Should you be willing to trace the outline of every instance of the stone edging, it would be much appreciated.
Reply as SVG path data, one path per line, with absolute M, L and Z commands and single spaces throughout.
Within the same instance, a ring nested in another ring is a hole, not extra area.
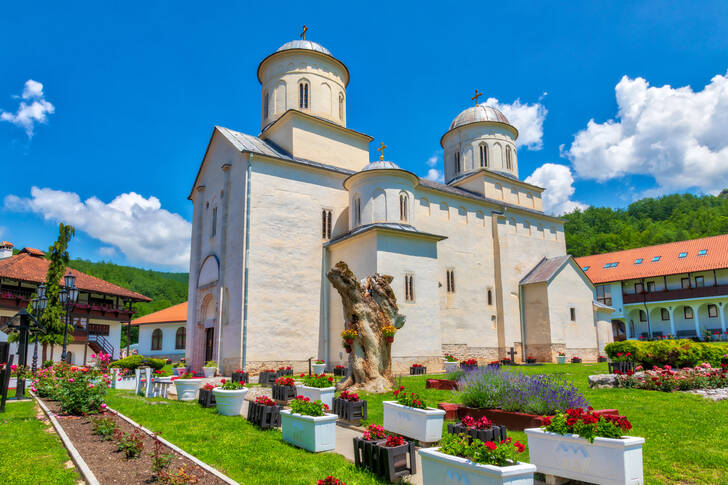
M 132 420 L 121 413 L 111 408 L 107 407 L 107 410 L 113 413 L 131 425 L 141 430 L 150 436 L 157 439 L 168 447 L 191 461 L 201 468 L 215 476 L 226 483 L 233 485 L 238 485 L 240 484 L 209 465 L 205 463 L 168 441 Z
M 56 432 L 60 438 L 64 446 L 67 450 L 72 460 L 78 469 L 83 478 L 88 485 L 101 485 L 68 437 L 57 420 L 45 405 L 36 395 L 31 393 L 44 412 L 51 422 Z

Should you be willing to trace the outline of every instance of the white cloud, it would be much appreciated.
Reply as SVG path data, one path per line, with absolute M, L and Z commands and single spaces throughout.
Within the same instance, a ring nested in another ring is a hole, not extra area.
M 577 133 L 571 146 L 564 154 L 572 161 L 576 174 L 580 177 L 604 181 L 632 174 L 648 175 L 654 178 L 657 186 L 644 195 L 653 195 L 695 188 L 708 193 L 716 193 L 728 186 L 728 137 L 725 132 L 728 125 L 728 75 L 715 75 L 703 90 L 695 92 L 689 87 L 672 88 L 671 86 L 653 87 L 643 78 L 632 79 L 624 75 L 615 88 L 618 110 L 616 119 L 600 123 L 590 120 L 585 128 Z
M 444 183 L 444 174 L 443 170 L 441 166 L 443 151 L 441 148 L 432 154 L 425 162 L 429 168 L 426 175 L 423 178 L 437 182 Z
M 424 178 L 433 181 L 441 183 L 444 183 L 444 176 L 443 172 L 437 169 L 433 168 L 430 168 Z
M 95 197 L 82 201 L 77 194 L 44 188 L 31 187 L 31 198 L 23 198 L 13 195 L 6 196 L 4 202 L 6 209 L 17 211 L 27 211 L 40 214 L 47 220 L 62 221 L 119 250 L 132 262 L 162 265 L 188 270 L 190 247 L 191 224 L 180 216 L 161 208 L 160 200 L 153 196 L 146 198 L 133 192 L 121 194 L 107 204 Z
M 14 113 L 0 110 L 0 121 L 7 121 L 25 129 L 28 138 L 32 138 L 34 131 L 35 124 L 40 123 L 47 123 L 47 115 L 54 113 L 55 108 L 50 102 L 46 100 L 43 91 L 43 84 L 30 79 L 26 81 L 22 94 L 22 99 L 16 112 Z
M 524 146 L 530 150 L 540 150 L 542 147 L 543 129 L 543 124 L 548 111 L 543 104 L 539 102 L 531 104 L 522 104 L 519 98 L 510 104 L 500 102 L 495 98 L 489 98 L 484 104 L 491 106 L 499 110 L 504 114 L 511 124 L 517 128 L 519 134 L 516 144 L 519 147 Z M 545 92 L 539 100 L 540 101 L 546 94 Z
M 525 182 L 539 186 L 547 189 L 542 193 L 544 210 L 549 213 L 556 215 L 560 215 L 578 209 L 584 209 L 588 207 L 586 204 L 571 200 L 575 190 L 573 184 L 574 180 L 570 168 L 564 165 L 549 163 L 545 163 L 534 171 L 531 175 L 526 178 Z
M 107 257 L 111 257 L 115 256 L 117 252 L 115 248 L 109 246 L 99 247 L 98 251 L 101 256 Z

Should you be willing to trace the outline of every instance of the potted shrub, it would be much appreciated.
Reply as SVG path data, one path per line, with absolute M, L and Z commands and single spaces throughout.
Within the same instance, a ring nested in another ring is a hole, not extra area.
M 380 459 L 381 455 L 376 444 L 385 442 L 386 434 L 383 427 L 372 423 L 367 427 L 362 436 L 353 438 L 355 461 L 355 465 L 369 470 L 376 474 L 381 470 Z
M 264 430 L 280 426 L 280 416 L 281 406 L 277 405 L 275 401 L 266 396 L 257 396 L 254 402 L 249 402 L 247 420 L 251 423 L 259 427 Z
M 460 362 L 460 368 L 464 371 L 470 371 L 474 370 L 478 368 L 478 364 L 477 359 L 473 358 L 469 359 L 467 359 Z
M 487 417 L 483 416 L 476 420 L 470 416 L 464 416 L 459 424 L 448 424 L 448 432 L 452 434 L 459 434 L 463 433 L 473 439 L 478 439 L 484 442 L 491 441 L 498 442 L 507 439 L 507 430 L 505 426 L 494 425 Z
M 214 407 L 216 405 L 215 396 L 212 391 L 216 386 L 211 383 L 206 383 L 199 391 L 198 398 L 198 402 L 201 406 L 206 408 L 210 407 Z
M 218 414 L 229 416 L 237 416 L 242 414 L 243 401 L 248 390 L 244 385 L 238 382 L 228 381 L 223 379 L 220 386 L 214 388 L 213 392 L 215 399 Z
M 175 376 L 179 376 L 186 371 L 186 364 L 182 361 L 173 364 L 173 372 Z
M 427 407 L 425 402 L 415 393 L 407 393 L 403 385 L 393 392 L 396 401 L 383 401 L 383 414 L 384 428 L 388 431 L 423 442 L 435 442 L 441 439 L 445 410 Z
M 283 440 L 295 446 L 314 452 L 329 451 L 335 448 L 337 415 L 327 413 L 329 407 L 317 400 L 313 401 L 303 396 L 299 396 L 291 402 L 291 409 L 281 411 L 281 423 Z
M 413 364 L 410 368 L 410 375 L 421 375 L 426 374 L 426 367 L 421 364 Z
M 313 401 L 320 401 L 328 406 L 330 410 L 333 406 L 333 399 L 335 392 L 335 387 L 333 381 L 333 377 L 328 377 L 324 374 L 312 375 L 300 374 L 304 384 L 296 386 L 296 395 L 306 397 Z
M 566 360 L 566 356 L 565 352 L 561 351 L 559 351 L 557 355 L 557 363 L 560 364 L 564 364 Z
M 571 359 L 571 363 L 582 363 L 582 359 L 581 358 L 577 356 L 573 356 Z
M 358 394 L 349 392 L 344 389 L 333 401 L 333 412 L 338 415 L 341 419 L 349 422 L 357 426 L 360 424 L 361 420 L 367 419 L 367 403 L 365 400 L 361 400 Z
M 457 371 L 458 364 L 458 360 L 454 356 L 450 354 L 445 354 L 444 359 L 444 367 L 445 373 L 449 374 Z
M 347 372 L 347 368 L 345 366 L 341 365 L 336 365 L 334 369 L 334 376 L 338 376 L 342 377 L 346 376 Z
M 458 435 L 448 435 L 442 439 L 439 448 L 428 448 L 418 450 L 421 460 L 423 485 L 436 485 L 453 482 L 451 477 L 458 476 L 459 483 L 482 484 L 526 484 L 533 483 L 533 476 L 537 469 L 533 464 L 519 462 L 516 457 L 525 450 L 525 446 L 519 442 L 512 442 L 510 438 L 502 442 L 488 442 L 484 443 L 476 439 L 469 443 L 467 437 Z
M 325 361 L 320 359 L 316 359 L 312 365 L 313 373 L 317 375 L 322 374 L 324 373 L 325 367 Z
M 284 403 L 296 396 L 296 385 L 294 379 L 290 377 L 278 377 L 272 387 L 272 395 L 273 399 Z
M 235 382 L 239 382 L 245 384 L 249 383 L 249 374 L 243 370 L 241 369 L 236 369 L 232 374 L 232 381 Z
M 531 364 L 537 363 L 536 362 L 536 358 L 532 355 L 528 355 L 526 359 L 526 363 Z
M 379 462 L 381 467 L 378 473 L 391 483 L 407 475 L 414 475 L 416 472 L 416 458 L 414 454 L 415 449 L 413 441 L 408 442 L 399 436 L 390 435 L 382 442 L 377 443 L 377 445 L 380 456 Z M 407 455 L 409 455 L 409 467 L 408 464 Z
M 214 361 L 210 361 L 206 362 L 202 369 L 204 374 L 205 378 L 209 378 L 214 377 L 217 369 L 217 363 Z
M 530 428 L 525 430 L 528 437 L 529 450 L 531 462 L 536 465 L 541 473 L 582 481 L 596 483 L 643 483 L 642 449 L 645 439 L 638 437 L 623 436 L 623 432 L 632 428 L 626 417 L 614 415 L 604 415 L 596 416 L 590 407 L 587 411 L 580 408 L 572 408 L 549 419 L 542 428 Z M 565 452 L 565 450 L 584 450 L 579 453 Z
M 178 399 L 180 401 L 194 401 L 196 397 L 198 389 L 201 383 L 200 378 L 197 378 L 194 373 L 188 372 L 190 373 L 184 373 L 174 379 L 173 377 Z

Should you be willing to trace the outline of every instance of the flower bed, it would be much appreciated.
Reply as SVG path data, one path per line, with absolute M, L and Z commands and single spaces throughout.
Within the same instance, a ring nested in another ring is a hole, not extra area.
M 231 378 L 233 382 L 239 382 L 244 384 L 248 384 L 249 382 L 249 374 L 241 369 L 240 369 L 233 371 Z
M 632 388 L 647 390 L 653 390 L 669 392 L 678 390 L 683 391 L 699 389 L 714 389 L 728 387 L 728 365 L 723 365 L 719 368 L 714 368 L 708 363 L 704 363 L 694 368 L 673 369 L 668 365 L 662 368 L 656 366 L 651 370 L 645 371 L 639 366 L 635 368 L 636 372 L 618 373 L 616 382 L 617 387 Z

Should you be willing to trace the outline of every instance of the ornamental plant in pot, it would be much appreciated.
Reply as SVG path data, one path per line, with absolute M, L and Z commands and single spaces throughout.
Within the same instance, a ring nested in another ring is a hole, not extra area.
M 557 355 L 557 363 L 560 364 L 564 364 L 566 360 L 566 356 L 565 352 L 559 351 Z
M 230 381 L 222 379 L 222 385 L 213 389 L 218 414 L 229 416 L 236 416 L 242 414 L 243 401 L 248 390 L 242 383 Z
M 452 475 L 459 476 L 459 483 L 482 484 L 526 484 L 533 483 L 533 476 L 537 469 L 533 464 L 525 463 L 518 461 L 518 456 L 525 451 L 525 446 L 518 441 L 514 442 L 509 438 L 498 443 L 490 441 L 484 443 L 477 439 L 470 441 L 466 435 L 447 435 L 442 440 L 438 448 L 427 448 L 419 450 L 422 467 L 422 477 L 424 485 L 437 485 L 451 482 Z
M 531 355 L 528 355 L 526 359 L 526 363 L 531 364 L 536 363 L 536 359 L 535 356 Z
M 201 383 L 201 379 L 197 378 L 194 373 L 184 373 L 176 378 L 173 378 L 179 402 L 180 401 L 194 401 L 196 397 L 197 391 Z
M 369 470 L 378 474 L 382 467 L 380 464 L 381 453 L 376 444 L 385 442 L 386 432 L 382 426 L 372 423 L 367 428 L 361 437 L 355 437 L 353 440 L 355 460 L 355 465 Z
M 286 402 L 296 396 L 296 385 L 294 379 L 290 377 L 278 377 L 272 387 L 272 396 L 274 400 Z
M 478 368 L 478 363 L 476 359 L 474 358 L 470 358 L 472 359 L 467 359 L 460 362 L 460 366 L 463 371 L 470 371 Z
M 445 373 L 449 374 L 458 370 L 458 359 L 453 356 L 454 355 L 449 354 L 445 354 L 444 359 L 444 365 Z
M 186 365 L 184 362 L 180 361 L 181 362 L 177 362 L 172 365 L 174 376 L 179 376 L 186 371 Z
M 435 442 L 441 439 L 445 410 L 427 407 L 426 403 L 421 399 L 419 395 L 413 392 L 408 393 L 402 385 L 392 393 L 396 401 L 383 401 L 383 416 L 384 428 L 388 431 L 423 442 Z
M 202 369 L 204 374 L 205 378 L 210 378 L 215 376 L 215 373 L 217 369 L 217 363 L 214 361 L 209 361 L 207 362 L 206 362 Z
M 363 419 L 367 419 L 367 401 L 361 399 L 357 393 L 351 392 L 344 390 L 339 395 L 333 399 L 333 412 L 338 415 L 341 419 L 358 426 Z
M 459 424 L 447 424 L 448 432 L 452 434 L 464 434 L 472 439 L 478 439 L 484 442 L 491 441 L 498 442 L 507 439 L 507 431 L 506 427 L 493 424 L 487 417 L 483 416 L 476 420 L 470 416 L 465 415 Z
M 413 364 L 410 368 L 410 375 L 422 375 L 426 374 L 426 370 L 427 368 L 421 364 L 415 363 L 417 364 Z
M 313 373 L 317 375 L 322 374 L 324 373 L 325 367 L 325 361 L 320 359 L 314 361 L 312 365 Z
M 274 428 L 280 426 L 280 413 L 281 407 L 273 400 L 266 396 L 257 396 L 254 402 L 249 402 L 247 419 L 250 423 L 255 425 L 264 430 Z
M 211 383 L 207 383 L 199 390 L 198 397 L 198 404 L 205 408 L 214 407 L 216 406 L 215 396 L 213 392 L 217 385 Z
M 631 429 L 631 425 L 625 416 L 605 415 L 596 416 L 591 409 L 573 408 L 547 419 L 542 428 L 530 428 L 525 430 L 528 437 L 529 451 L 531 462 L 538 467 L 539 472 L 566 478 L 593 483 L 612 483 L 635 484 L 643 483 L 642 447 L 645 438 L 625 436 L 622 434 Z M 566 452 L 565 450 L 582 450 L 578 453 Z
M 351 329 L 345 329 L 341 334 L 342 339 L 344 343 L 344 345 L 348 345 L 350 346 L 352 345 L 354 340 L 358 335 L 358 334 L 357 330 Z
M 384 477 L 387 481 L 392 482 L 407 475 L 412 475 L 416 473 L 416 458 L 414 454 L 415 447 L 413 442 L 407 442 L 402 437 L 394 435 L 388 435 L 386 440 L 377 444 L 380 455 L 380 467 L 379 474 Z M 410 456 L 409 463 L 409 467 L 407 461 L 407 455 Z
M 582 359 L 581 358 L 577 356 L 573 356 L 571 359 L 571 363 L 582 363 Z
M 320 401 L 325 404 L 331 409 L 333 406 L 333 401 L 335 390 L 334 381 L 333 377 L 327 376 L 323 374 L 313 375 L 299 374 L 304 384 L 296 386 L 296 393 L 313 401 Z
M 291 403 L 291 409 L 281 411 L 281 423 L 283 440 L 295 446 L 314 452 L 329 451 L 335 449 L 336 435 L 336 425 L 337 415 L 327 413 L 329 407 L 318 400 L 314 401 L 302 396 L 298 396 Z
M 395 334 L 396 334 L 397 330 L 397 328 L 392 325 L 386 325 L 381 328 L 382 335 L 384 336 L 386 341 L 389 343 L 393 343 Z

